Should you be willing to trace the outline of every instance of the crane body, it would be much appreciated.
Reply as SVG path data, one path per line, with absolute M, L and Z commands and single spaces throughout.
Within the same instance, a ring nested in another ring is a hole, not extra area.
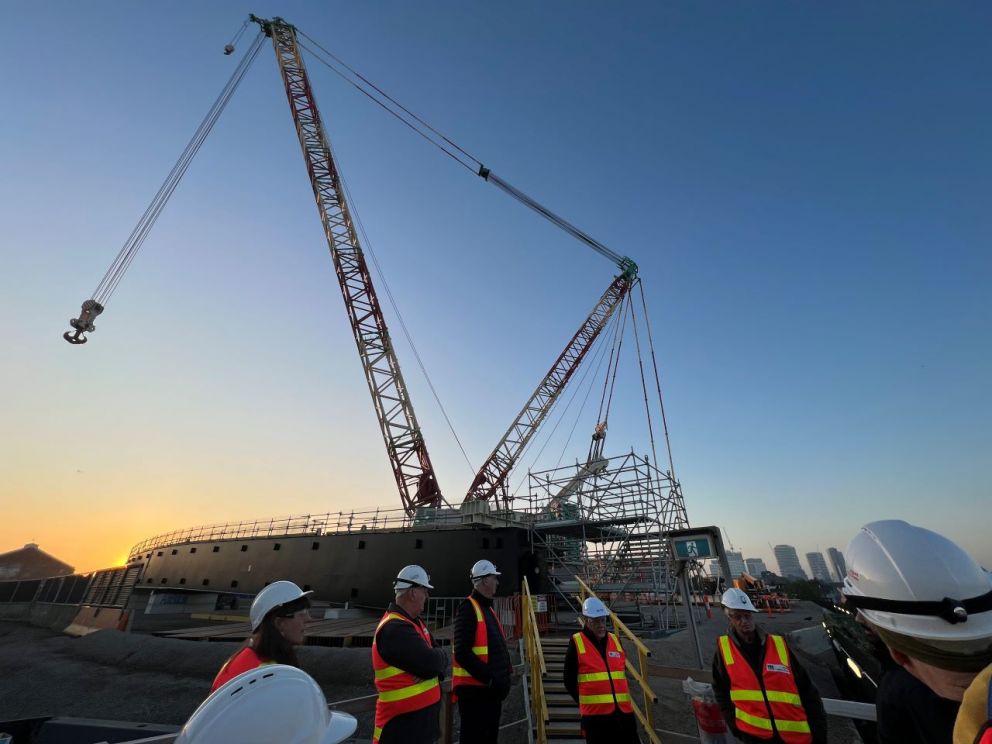
M 622 273 L 615 278 L 554 363 L 477 473 L 465 497 L 465 501 L 489 500 L 493 499 L 502 500 L 504 508 L 511 507 L 506 480 L 530 440 L 540 427 L 586 355 L 616 310 L 627 296 L 636 279 L 637 266 L 627 258 L 620 262 Z
M 341 181 L 321 119 L 297 42 L 295 27 L 278 18 L 262 19 L 252 15 L 251 20 L 259 25 L 272 41 L 324 230 L 364 371 L 404 509 L 412 516 L 419 507 L 440 507 L 443 500 L 424 439 L 418 423 L 362 249 L 345 198 Z

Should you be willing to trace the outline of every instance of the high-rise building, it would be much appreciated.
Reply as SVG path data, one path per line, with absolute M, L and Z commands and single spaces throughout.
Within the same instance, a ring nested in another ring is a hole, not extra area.
M 719 560 L 714 559 L 708 562 L 708 572 L 711 577 L 720 578 L 722 577 L 722 571 L 721 566 Z
M 757 558 L 745 559 L 745 563 L 748 574 L 759 579 L 761 577 L 762 573 L 768 570 L 763 559 Z
M 779 567 L 779 573 L 784 577 L 790 577 L 804 580 L 808 578 L 799 561 L 798 555 L 794 546 L 781 544 L 783 545 L 776 545 L 773 549 L 774 554 Z
M 829 584 L 833 581 L 822 552 L 810 552 L 805 554 L 814 578 Z
M 738 579 L 741 574 L 745 572 L 745 562 L 741 552 L 730 550 L 726 551 L 726 555 L 732 579 Z
M 828 556 L 838 581 L 843 581 L 846 574 L 846 563 L 842 552 L 836 548 L 830 547 L 827 551 Z

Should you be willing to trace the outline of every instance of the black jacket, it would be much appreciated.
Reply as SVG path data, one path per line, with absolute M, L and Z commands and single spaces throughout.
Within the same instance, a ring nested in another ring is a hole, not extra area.
M 942 698 L 900 666 L 896 666 L 883 674 L 876 695 L 877 725 L 877 736 L 879 744 L 951 744 L 956 717 L 961 703 Z
M 512 664 L 504 637 L 493 614 L 489 610 L 493 605 L 493 600 L 485 597 L 474 589 L 470 596 L 478 602 L 483 612 L 487 630 L 488 662 L 483 662 L 472 652 L 477 621 L 473 607 L 468 600 L 463 601 L 456 610 L 453 637 L 454 657 L 463 668 L 474 678 L 486 684 L 486 688 L 467 686 L 458 688 L 458 695 L 466 697 L 481 697 L 501 700 L 505 699 L 510 689 L 512 676 Z
M 408 623 L 394 620 L 381 627 L 374 641 L 378 652 L 384 661 L 421 679 L 438 678 L 440 683 L 444 678 L 448 663 L 446 655 L 433 639 L 433 648 L 428 648 L 419 632 Z M 439 720 L 440 702 L 426 708 L 395 717 L 386 726 L 380 739 L 380 744 L 399 742 L 406 744 L 424 744 L 435 741 L 439 734 Z M 390 603 L 388 610 L 402 615 L 422 626 L 422 621 L 413 618 L 395 603 Z
M 577 704 L 579 702 L 578 681 L 578 653 L 574 639 L 570 639 L 566 653 L 563 671 L 563 680 L 567 690 Z M 595 647 L 606 663 L 606 651 L 608 634 L 600 640 L 583 628 L 582 633 L 590 644 Z M 613 713 L 621 713 L 619 706 L 615 705 Z M 595 716 L 596 719 L 603 716 Z M 583 717 L 584 720 L 590 717 Z
M 811 730 L 813 744 L 827 744 L 827 726 L 826 715 L 820 695 L 794 653 L 790 649 L 789 658 L 790 664 L 803 707 Z M 718 645 L 712 665 L 713 683 L 714 692 L 724 718 L 732 733 L 743 743 L 758 742 L 762 744 L 783 742 L 777 733 L 770 739 L 759 739 L 740 732 L 736 726 L 736 718 L 735 707 L 730 698 L 730 679 L 724 664 L 722 653 Z M 756 642 L 747 645 L 732 629 L 730 635 L 758 678 L 761 680 L 767 634 L 756 628 Z

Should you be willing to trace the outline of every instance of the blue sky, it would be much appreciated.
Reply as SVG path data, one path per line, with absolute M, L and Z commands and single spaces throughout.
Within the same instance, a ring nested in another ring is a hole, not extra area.
M 806 551 L 844 545 L 865 521 L 899 516 L 960 541 L 987 566 L 992 420 L 990 329 L 992 120 L 988 6 L 977 3 L 463 3 L 426 3 L 95 3 L 9 3 L 0 148 L 1 287 L 8 306 L 0 380 L 7 392 L 0 457 L 0 552 L 32 539 L 83 569 L 107 565 L 151 533 L 205 522 L 398 503 L 271 52 L 265 48 L 170 203 L 85 347 L 72 348 L 58 338 L 105 270 L 237 62 L 220 51 L 249 13 L 284 16 L 427 119 L 512 183 L 640 265 L 659 356 L 675 462 L 692 522 L 723 525 L 744 556 L 772 558 L 768 544 L 786 542 Z M 312 59 L 307 62 L 329 134 L 373 250 L 471 460 L 479 465 L 613 275 L 613 266 L 434 151 Z M 443 488 L 455 500 L 472 478 L 403 341 L 398 350 Z M 648 446 L 637 377 L 628 357 L 607 450 L 617 453 Z M 580 420 L 566 460 L 584 456 L 593 420 Z

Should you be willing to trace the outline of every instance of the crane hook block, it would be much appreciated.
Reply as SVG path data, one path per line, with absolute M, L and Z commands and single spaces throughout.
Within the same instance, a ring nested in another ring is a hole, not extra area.
M 224 50 L 224 54 L 229 56 L 230 55 L 235 51 L 235 49 L 234 45 L 229 43 L 229 44 L 225 45 Z
M 104 307 L 94 299 L 88 299 L 82 303 L 81 310 L 79 317 L 70 320 L 69 322 L 74 331 L 68 331 L 63 334 L 63 338 L 68 342 L 76 345 L 86 343 L 88 339 L 83 334 L 87 332 L 92 332 L 95 330 L 94 319 L 103 312 Z

